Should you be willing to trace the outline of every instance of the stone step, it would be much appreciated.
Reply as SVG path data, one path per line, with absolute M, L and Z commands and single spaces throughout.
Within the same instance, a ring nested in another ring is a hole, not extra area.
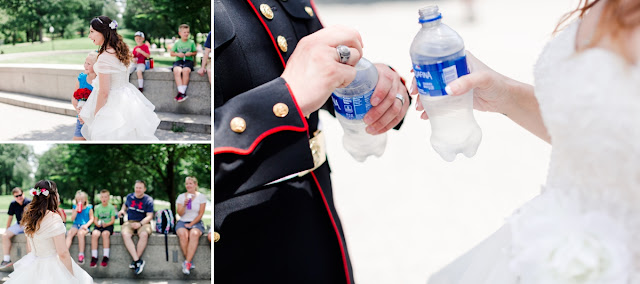
M 0 91 L 0 103 L 4 103 L 26 108 L 75 117 L 77 114 L 70 101 L 66 101 L 55 99 L 36 96 L 32 95 L 4 92 Z M 210 115 L 179 114 L 163 112 L 155 112 L 161 120 L 159 129 L 170 130 L 177 132 L 211 133 L 211 119 Z
M 143 273 L 139 275 L 135 275 L 134 271 L 127 266 L 132 260 L 125 246 L 121 233 L 116 231 L 110 238 L 110 259 L 107 267 L 98 266 L 93 268 L 90 267 L 91 253 L 91 235 L 85 236 L 85 264 L 78 264 L 94 278 L 121 278 L 126 277 L 138 280 L 148 279 L 165 280 L 188 280 L 192 281 L 205 280 L 211 281 L 212 271 L 212 248 L 207 238 L 207 231 L 199 238 L 197 248 L 193 260 L 195 267 L 188 276 L 182 273 L 181 263 L 185 260 L 176 234 L 169 234 L 167 238 L 167 249 L 165 249 L 165 236 L 154 232 L 149 236 L 147 246 L 141 258 L 146 262 Z M 12 261 L 17 261 L 27 254 L 26 247 L 26 239 L 24 233 L 11 238 L 12 243 L 10 254 Z M 78 238 L 74 237 L 69 251 L 74 261 L 78 262 Z M 103 255 L 103 241 L 99 239 L 98 258 L 100 262 Z M 14 267 L 10 266 L 1 271 L 7 273 L 12 271 Z M 138 237 L 134 235 L 133 240 L 137 245 Z M 170 258 L 167 260 L 167 250 Z

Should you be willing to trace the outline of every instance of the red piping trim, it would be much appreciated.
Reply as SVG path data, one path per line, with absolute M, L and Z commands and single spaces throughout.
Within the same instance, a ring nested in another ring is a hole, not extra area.
M 324 26 L 317 12 L 318 11 L 315 5 L 314 0 L 310 0 L 310 3 L 312 7 L 315 12 L 316 16 L 323 27 L 324 27 Z
M 322 189 L 320 185 L 314 172 L 310 172 L 313 177 L 316 184 L 321 195 L 328 214 L 330 218 L 338 239 L 340 247 L 343 262 L 346 280 L 346 283 L 349 284 L 351 283 L 350 280 L 347 262 L 343 244 L 336 224 L 329 207 Z
M 308 133 L 308 128 L 305 121 L 305 127 L 282 126 L 276 127 L 266 131 L 256 138 L 249 148 L 245 150 L 239 148 L 233 147 L 219 147 L 214 149 L 214 155 L 225 153 L 233 153 L 241 155 L 247 155 L 251 153 L 264 138 L 268 136 L 277 132 L 289 130 L 294 131 L 300 132 L 307 131 Z
M 287 67 L 286 66 L 284 59 L 274 38 L 270 30 L 265 22 L 258 12 L 254 5 L 253 4 L 250 0 L 247 0 L 247 2 L 251 7 L 254 11 L 254 12 L 268 33 L 270 37 L 276 51 L 283 65 L 283 67 Z
M 294 104 L 305 127 L 307 131 L 307 136 L 309 136 L 309 130 L 307 121 L 297 102 L 297 101 L 290 88 L 290 86 L 286 82 L 285 80 L 285 84 L 289 92 Z
M 218 154 L 227 153 L 233 153 L 241 155 L 247 155 L 251 153 L 264 138 L 274 133 L 288 130 L 300 132 L 306 131 L 309 137 L 308 128 L 309 130 L 307 121 L 304 116 L 288 84 L 289 83 L 284 82 L 287 88 L 304 126 L 303 128 L 291 126 L 281 126 L 273 128 L 264 132 L 259 136 L 253 142 L 248 149 L 244 150 L 239 148 L 233 147 L 222 147 L 214 148 L 214 155 Z

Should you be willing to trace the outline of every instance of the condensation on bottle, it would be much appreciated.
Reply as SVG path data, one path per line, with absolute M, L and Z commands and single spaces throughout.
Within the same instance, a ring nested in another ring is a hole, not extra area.
M 466 58 L 463 40 L 454 30 L 441 22 L 442 16 L 437 5 L 430 5 L 419 10 L 419 21 L 422 27 L 413 40 L 410 51 L 415 76 L 419 93 L 419 98 L 429 117 L 432 132 L 430 140 L 433 149 L 446 161 L 450 162 L 455 160 L 457 154 L 461 153 L 470 158 L 474 156 L 482 139 L 482 132 L 473 115 L 473 90 L 458 96 L 450 96 L 445 90 L 446 85 L 458 78 L 469 73 Z
M 364 162 L 368 157 L 373 155 L 379 157 L 384 153 L 387 139 L 386 133 L 375 135 L 368 134 L 365 129 L 367 125 L 364 123 L 363 118 L 372 106 L 370 100 L 378 81 L 378 73 L 376 67 L 370 62 L 362 57 L 355 67 L 357 72 L 355 79 L 347 86 L 343 88 L 338 88 L 332 93 L 332 98 L 337 118 L 344 130 L 343 141 L 343 146 L 352 157 L 359 162 Z

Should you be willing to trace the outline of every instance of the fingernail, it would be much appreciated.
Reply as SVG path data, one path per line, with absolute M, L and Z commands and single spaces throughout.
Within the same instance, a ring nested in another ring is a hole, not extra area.
M 409 94 L 413 94 L 414 93 L 414 89 L 413 84 L 412 84 L 409 91 Z
M 366 124 L 368 125 L 369 124 L 373 121 L 370 120 L 372 120 L 370 116 L 365 115 L 364 119 L 363 120 L 365 123 Z
M 380 99 L 379 97 L 375 97 L 371 99 L 371 102 L 372 106 L 376 106 L 380 103 Z
M 453 94 L 453 93 L 452 89 L 450 85 L 447 85 L 445 88 L 445 92 L 448 94 Z
M 375 128 L 371 126 L 367 126 L 365 130 L 366 130 L 367 133 L 372 134 L 373 134 L 373 133 L 375 130 Z

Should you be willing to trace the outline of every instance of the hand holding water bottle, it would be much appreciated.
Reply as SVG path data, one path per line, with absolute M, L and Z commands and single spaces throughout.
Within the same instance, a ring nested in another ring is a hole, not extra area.
M 371 100 L 372 107 L 364 117 L 364 122 L 368 125 L 366 129 L 367 133 L 375 135 L 384 133 L 397 125 L 404 117 L 410 105 L 406 87 L 398 74 L 386 65 L 378 63 L 375 64 L 378 74 L 378 82 L 372 95 Z M 396 97 L 401 95 L 402 99 Z
M 472 90 L 473 90 L 474 101 L 473 105 L 474 109 L 481 111 L 499 113 L 509 115 L 511 109 L 515 103 L 513 99 L 511 90 L 521 84 L 493 70 L 475 57 L 472 53 L 467 50 L 466 53 L 469 66 L 470 74 L 459 78 L 448 84 L 446 88 L 447 93 L 453 96 L 463 95 Z M 413 79 L 411 91 L 411 95 L 417 95 L 418 93 L 415 78 Z M 424 112 L 424 108 L 418 99 L 416 110 Z M 425 111 L 421 116 L 422 119 L 429 119 Z
M 308 115 L 321 107 L 336 88 L 348 86 L 357 74 L 354 67 L 362 55 L 362 40 L 359 33 L 355 29 L 338 26 L 334 26 L 322 29 L 301 39 L 289 59 L 285 69 L 281 76 L 287 83 L 297 103 L 304 115 Z M 336 47 L 342 45 L 349 48 L 350 55 L 346 64 L 341 63 Z
M 187 209 L 190 210 L 192 209 L 192 204 L 193 194 L 189 193 L 187 195 L 186 193 L 185 204 Z

